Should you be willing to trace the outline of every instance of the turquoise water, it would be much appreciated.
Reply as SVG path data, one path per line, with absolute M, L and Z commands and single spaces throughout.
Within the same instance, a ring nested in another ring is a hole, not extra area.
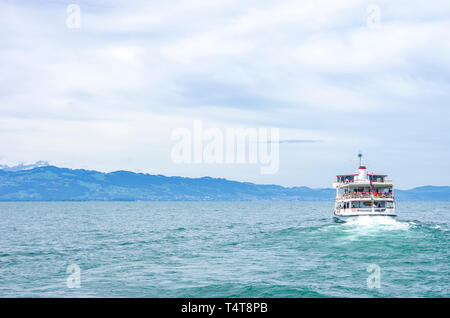
M 397 220 L 360 218 L 344 224 L 335 223 L 331 218 L 332 202 L 291 203 L 283 202 L 233 203 L 201 202 L 22 202 L 0 203 L 0 297 L 449 297 L 450 254 L 449 249 L 449 203 L 430 202 L 424 203 L 399 203 Z M 80 288 L 67 288 L 67 267 L 75 263 L 80 269 Z M 365 270 L 371 263 L 380 267 L 380 288 L 368 288 L 367 279 L 371 274 Z

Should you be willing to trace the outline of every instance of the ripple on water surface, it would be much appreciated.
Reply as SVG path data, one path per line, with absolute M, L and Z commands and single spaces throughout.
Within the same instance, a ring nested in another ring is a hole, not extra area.
M 232 202 L 56 202 L 14 203 L 0 203 L 0 259 L 0 297 L 73 296 L 108 297 L 449 297 L 449 216 L 447 203 L 401 203 L 397 219 L 385 218 L 359 217 L 344 223 L 335 223 L 329 215 L 333 204 L 328 202 Z M 67 289 L 67 266 L 71 264 L 78 264 L 81 270 L 81 289 Z M 381 270 L 381 289 L 367 288 L 367 266 L 375 263 Z

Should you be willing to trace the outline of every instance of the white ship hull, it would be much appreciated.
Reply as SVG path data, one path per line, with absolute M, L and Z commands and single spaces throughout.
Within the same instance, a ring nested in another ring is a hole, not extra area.
M 397 215 L 395 211 L 395 209 L 386 209 L 382 208 L 382 209 L 375 208 L 375 209 L 368 211 L 362 211 L 362 209 L 352 209 L 338 210 L 334 210 L 333 215 L 334 218 L 343 221 L 348 220 L 348 219 L 357 217 L 366 216 L 375 217 L 373 216 L 390 217 L 395 218 Z M 346 210 L 350 210 L 351 211 L 346 211 Z

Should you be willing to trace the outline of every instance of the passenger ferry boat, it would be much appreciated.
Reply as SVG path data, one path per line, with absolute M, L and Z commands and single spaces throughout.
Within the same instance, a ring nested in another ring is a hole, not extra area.
M 357 216 L 383 216 L 396 217 L 395 209 L 396 207 L 392 181 L 386 179 L 388 175 L 368 174 L 366 167 L 361 165 L 362 154 L 358 154 L 360 166 L 359 164 L 358 174 L 337 175 L 337 181 L 332 184 L 336 191 L 336 198 L 333 216 L 337 219 L 342 220 Z

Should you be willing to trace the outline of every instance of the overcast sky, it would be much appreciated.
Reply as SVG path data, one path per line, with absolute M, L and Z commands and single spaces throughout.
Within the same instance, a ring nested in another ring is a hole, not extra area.
M 389 174 L 399 188 L 404 189 L 422 185 L 449 185 L 450 167 L 450 1 L 365 1 L 361 0 L 293 1 L 176 0 L 160 1 L 16 1 L 0 0 L 0 164 L 11 164 L 44 160 L 58 166 L 106 171 L 123 170 L 192 177 L 209 176 L 245 181 L 293 186 L 329 187 L 338 173 L 353 173 L 357 166 L 357 153 L 361 150 L 369 171 Z M 171 161 L 172 131 L 180 127 L 192 129 L 194 120 L 202 120 L 204 128 L 251 127 L 278 127 L 281 133 L 279 173 L 261 176 L 259 165 L 233 164 L 176 164 Z M 79 5 L 81 12 L 81 28 L 68 28 L 67 6 L 72 3 Z

